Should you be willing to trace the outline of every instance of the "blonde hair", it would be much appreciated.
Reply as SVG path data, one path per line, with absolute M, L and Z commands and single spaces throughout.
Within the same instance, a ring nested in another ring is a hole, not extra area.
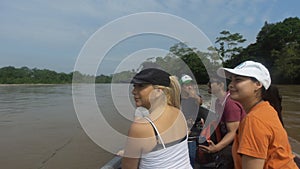
M 180 96 L 181 88 L 178 80 L 176 76 L 170 76 L 170 85 L 169 87 L 158 85 L 154 85 L 154 88 L 158 88 L 162 89 L 166 96 L 167 102 L 168 105 L 173 106 L 179 109 L 180 109 Z

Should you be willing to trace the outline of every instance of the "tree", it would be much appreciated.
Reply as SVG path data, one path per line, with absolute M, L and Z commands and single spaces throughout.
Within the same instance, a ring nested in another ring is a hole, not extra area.
M 221 36 L 216 38 L 215 44 L 219 44 L 219 48 L 216 48 L 216 49 L 219 53 L 224 63 L 226 60 L 230 60 L 233 56 L 238 54 L 242 51 L 243 47 L 239 46 L 242 43 L 246 41 L 241 34 L 237 33 L 232 34 L 230 31 L 225 30 L 221 32 L 220 31 Z
M 97 82 L 95 83 L 111 83 L 112 79 L 112 77 L 111 76 L 107 76 L 102 74 L 99 76 L 97 76 L 95 81 Z
M 180 66 L 178 71 L 177 69 L 177 76 L 179 76 L 179 77 L 183 74 L 193 74 L 195 78 L 198 83 L 206 83 L 208 80 L 208 76 L 206 68 L 204 64 L 205 63 L 210 63 L 203 53 L 196 49 L 197 48 L 192 48 L 183 43 L 180 43 L 176 44 L 170 48 L 170 53 L 178 57 L 182 61 L 184 62 L 183 66 Z
M 300 22 L 299 18 L 295 17 L 296 18 L 286 18 L 284 21 L 276 23 L 271 23 L 265 22 L 264 26 L 261 29 L 256 38 L 256 42 L 248 46 L 242 50 L 239 54 L 235 55 L 229 60 L 227 60 L 226 65 L 228 67 L 233 67 L 246 60 L 251 60 L 260 62 L 266 66 L 269 70 L 272 77 L 273 83 L 289 83 L 287 84 L 295 83 L 299 83 L 299 57 L 300 27 Z
M 256 40 L 257 38 L 256 44 L 257 48 L 256 57 L 264 57 L 259 59 L 263 62 L 268 64 L 270 68 L 273 68 L 275 61 L 281 56 L 276 55 L 272 55 L 272 51 L 280 51 L 290 43 L 299 43 L 300 41 L 300 22 L 299 18 L 295 17 L 296 18 L 286 18 L 283 22 L 273 23 L 270 24 L 266 22 L 265 23 L 261 30 L 258 34 Z
M 126 83 L 130 82 L 130 81 L 135 74 L 135 72 L 129 71 L 124 71 L 117 73 L 113 74 L 112 78 L 111 76 L 111 81 L 114 83 L 119 83 L 126 82 Z
M 170 72 L 170 73 L 179 77 L 183 74 L 188 74 L 194 76 L 194 77 L 198 83 L 207 83 L 209 77 L 208 76 L 209 73 L 216 70 L 221 64 L 219 56 L 212 46 L 206 51 L 201 51 L 195 48 L 190 47 L 185 44 L 180 42 L 170 47 L 170 51 L 165 58 L 157 58 L 155 63 L 159 65 Z
M 10 66 L 6 67 L 0 68 L 0 84 L 59 84 L 72 83 L 72 79 L 73 75 L 76 76 L 74 82 L 94 82 L 95 77 L 90 75 L 83 75 L 79 72 L 78 71 L 67 74 L 65 73 L 58 73 L 54 71 L 46 69 L 42 69 L 33 68 L 35 69 L 30 69 L 27 67 L 16 68 L 12 66 Z
M 300 71 L 300 44 L 293 42 L 295 43 L 290 43 L 285 46 L 282 50 L 278 51 L 273 50 L 272 54 L 273 56 L 279 58 L 275 61 L 273 81 L 276 83 L 294 83 L 298 81 L 299 83 L 300 77 L 299 73 Z

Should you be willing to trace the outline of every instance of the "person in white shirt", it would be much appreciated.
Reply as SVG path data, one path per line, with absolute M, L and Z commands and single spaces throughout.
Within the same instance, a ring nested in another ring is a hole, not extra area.
M 180 86 L 176 77 L 160 69 L 152 68 L 143 70 L 134 76 L 131 82 L 135 88 L 132 91 L 136 107 L 144 107 L 149 110 L 149 115 L 142 118 L 135 118 L 128 132 L 128 138 L 125 149 L 124 155 L 122 159 L 122 169 L 144 168 L 180 168 L 191 169 L 189 158 L 187 140 L 187 136 L 188 130 L 185 117 L 180 110 Z

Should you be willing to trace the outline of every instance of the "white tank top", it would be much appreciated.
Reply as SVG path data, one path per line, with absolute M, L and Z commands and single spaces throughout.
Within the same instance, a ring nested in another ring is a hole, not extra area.
M 163 149 L 158 150 L 143 154 L 142 154 L 139 167 L 141 169 L 171 169 L 192 169 L 192 167 L 190 164 L 190 162 L 188 148 L 187 138 L 179 143 L 171 146 L 169 147 L 165 147 L 165 145 L 156 127 L 152 121 L 147 117 L 143 117 L 151 123 L 153 127 L 156 131 L 158 137 L 163 147 Z

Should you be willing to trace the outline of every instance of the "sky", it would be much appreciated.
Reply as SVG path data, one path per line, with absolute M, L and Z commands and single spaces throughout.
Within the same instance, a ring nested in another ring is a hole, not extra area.
M 126 24 L 120 24 L 116 27 L 110 27 L 113 23 L 121 20 L 125 17 L 144 12 L 154 12 L 167 14 L 181 18 L 192 24 L 200 30 L 208 39 L 213 44 L 221 31 L 228 30 L 232 33 L 240 33 L 247 41 L 242 45 L 245 46 L 255 42 L 258 33 L 266 21 L 270 23 L 280 22 L 289 17 L 300 17 L 300 1 L 296 0 L 192 0 L 83 0 L 0 0 L 0 20 L 1 24 L 0 29 L 0 67 L 13 66 L 18 68 L 25 66 L 30 68 L 47 69 L 53 70 L 57 72 L 62 72 L 69 73 L 75 70 L 78 59 L 88 46 L 96 35 L 102 33 L 103 28 L 110 28 L 113 33 L 104 35 L 98 37 L 108 41 L 116 33 L 122 32 Z M 123 70 L 124 65 L 131 70 L 139 65 L 138 60 L 143 61 L 145 59 L 136 59 L 139 55 L 146 55 L 150 57 L 155 57 L 166 54 L 171 46 L 178 42 L 178 40 L 160 35 L 150 34 L 136 35 L 128 33 L 127 38 L 119 41 L 107 49 L 104 57 L 94 62 L 97 68 L 97 74 L 103 74 L 108 75 Z M 187 30 L 173 23 L 168 26 L 168 22 L 157 22 L 156 27 L 162 25 L 171 29 L 175 27 L 183 34 L 192 34 Z M 137 25 L 131 22 L 131 29 L 138 27 L 147 27 L 147 23 Z M 106 45 L 100 40 L 98 44 L 99 50 L 103 49 L 101 44 Z M 126 62 L 131 59 L 137 63 Z

